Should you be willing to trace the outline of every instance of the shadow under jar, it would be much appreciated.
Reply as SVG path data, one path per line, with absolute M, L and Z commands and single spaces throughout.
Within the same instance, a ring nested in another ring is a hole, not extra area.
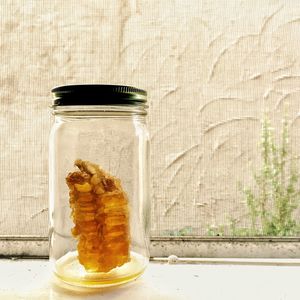
M 150 214 L 148 196 L 148 163 L 149 139 L 145 121 L 146 113 L 146 92 L 134 87 L 110 85 L 71 85 L 53 88 L 54 97 L 53 112 L 55 120 L 50 134 L 49 181 L 50 245 L 50 260 L 56 277 L 68 284 L 79 286 L 98 287 L 111 286 L 131 281 L 141 275 L 147 266 L 149 259 L 149 220 Z

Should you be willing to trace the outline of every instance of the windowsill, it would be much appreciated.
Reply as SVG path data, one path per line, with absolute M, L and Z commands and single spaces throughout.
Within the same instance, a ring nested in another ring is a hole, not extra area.
M 300 267 L 295 265 L 251 265 L 227 262 L 226 264 L 218 264 L 217 262 L 203 261 L 196 264 L 171 264 L 151 262 L 144 275 L 133 283 L 113 288 L 85 293 L 66 290 L 56 285 L 50 280 L 48 264 L 48 260 L 36 259 L 28 259 L 18 260 L 0 259 L 0 299 L 12 300 L 19 299 L 48 299 L 52 300 L 61 299 L 121 299 L 173 300 L 186 299 L 220 299 L 225 300 L 244 299 L 270 299 L 275 300 L 298 299 L 300 294 L 299 281 Z

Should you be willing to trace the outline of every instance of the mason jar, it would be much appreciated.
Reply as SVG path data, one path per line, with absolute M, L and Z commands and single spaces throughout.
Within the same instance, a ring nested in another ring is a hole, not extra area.
M 96 85 L 72 85 L 56 87 L 51 91 L 54 95 L 53 109 L 54 123 L 50 134 L 49 197 L 50 231 L 49 237 L 50 247 L 50 260 L 55 276 L 66 283 L 77 286 L 100 287 L 116 285 L 134 280 L 143 273 L 149 260 L 149 219 L 148 178 L 149 137 L 146 125 L 146 91 L 132 87 L 115 85 Z

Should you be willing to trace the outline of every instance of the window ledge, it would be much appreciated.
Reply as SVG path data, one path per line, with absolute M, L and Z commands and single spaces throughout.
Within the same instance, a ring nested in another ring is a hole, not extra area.
M 196 237 L 186 236 L 184 237 L 151 237 L 150 252 L 152 257 L 167 257 L 172 254 L 182 257 L 217 258 L 246 258 L 250 259 L 259 258 L 279 258 L 300 259 L 300 237 L 283 237 L 285 238 L 275 237 L 244 238 L 238 237 Z M 15 256 L 24 257 L 47 257 L 49 250 L 48 237 L 32 236 L 6 236 L 0 235 L 0 256 L 7 257 Z
M 152 261 L 143 276 L 134 282 L 129 284 L 107 290 L 97 290 L 82 292 L 68 291 L 62 287 L 57 286 L 50 278 L 48 260 L 38 259 L 21 259 L 17 260 L 1 259 L 0 264 L 0 299 L 28 299 L 32 300 L 39 299 L 48 299 L 52 300 L 61 299 L 67 300 L 72 299 L 99 299 L 100 294 L 102 299 L 151 299 L 155 300 L 212 299 L 244 299 L 265 299 L 280 300 L 298 299 L 299 293 L 298 282 L 300 267 L 291 265 L 268 265 L 262 264 L 258 265 L 240 264 L 236 261 L 224 260 L 228 264 L 220 264 L 203 260 L 195 264 L 183 263 L 169 264 L 158 261 Z

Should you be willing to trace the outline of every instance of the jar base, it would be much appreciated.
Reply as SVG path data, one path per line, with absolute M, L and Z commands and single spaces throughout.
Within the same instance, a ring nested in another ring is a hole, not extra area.
M 65 283 L 76 286 L 85 287 L 92 287 L 97 288 L 113 286 L 122 284 L 133 280 L 140 276 L 144 271 L 149 260 L 142 255 L 132 251 L 130 253 L 130 261 L 126 263 L 120 267 L 117 267 L 107 273 L 103 272 L 96 272 L 90 273 L 85 271 L 84 267 L 79 263 L 77 250 L 72 252 L 69 252 L 55 262 L 55 269 L 54 273 L 58 279 L 62 280 Z

